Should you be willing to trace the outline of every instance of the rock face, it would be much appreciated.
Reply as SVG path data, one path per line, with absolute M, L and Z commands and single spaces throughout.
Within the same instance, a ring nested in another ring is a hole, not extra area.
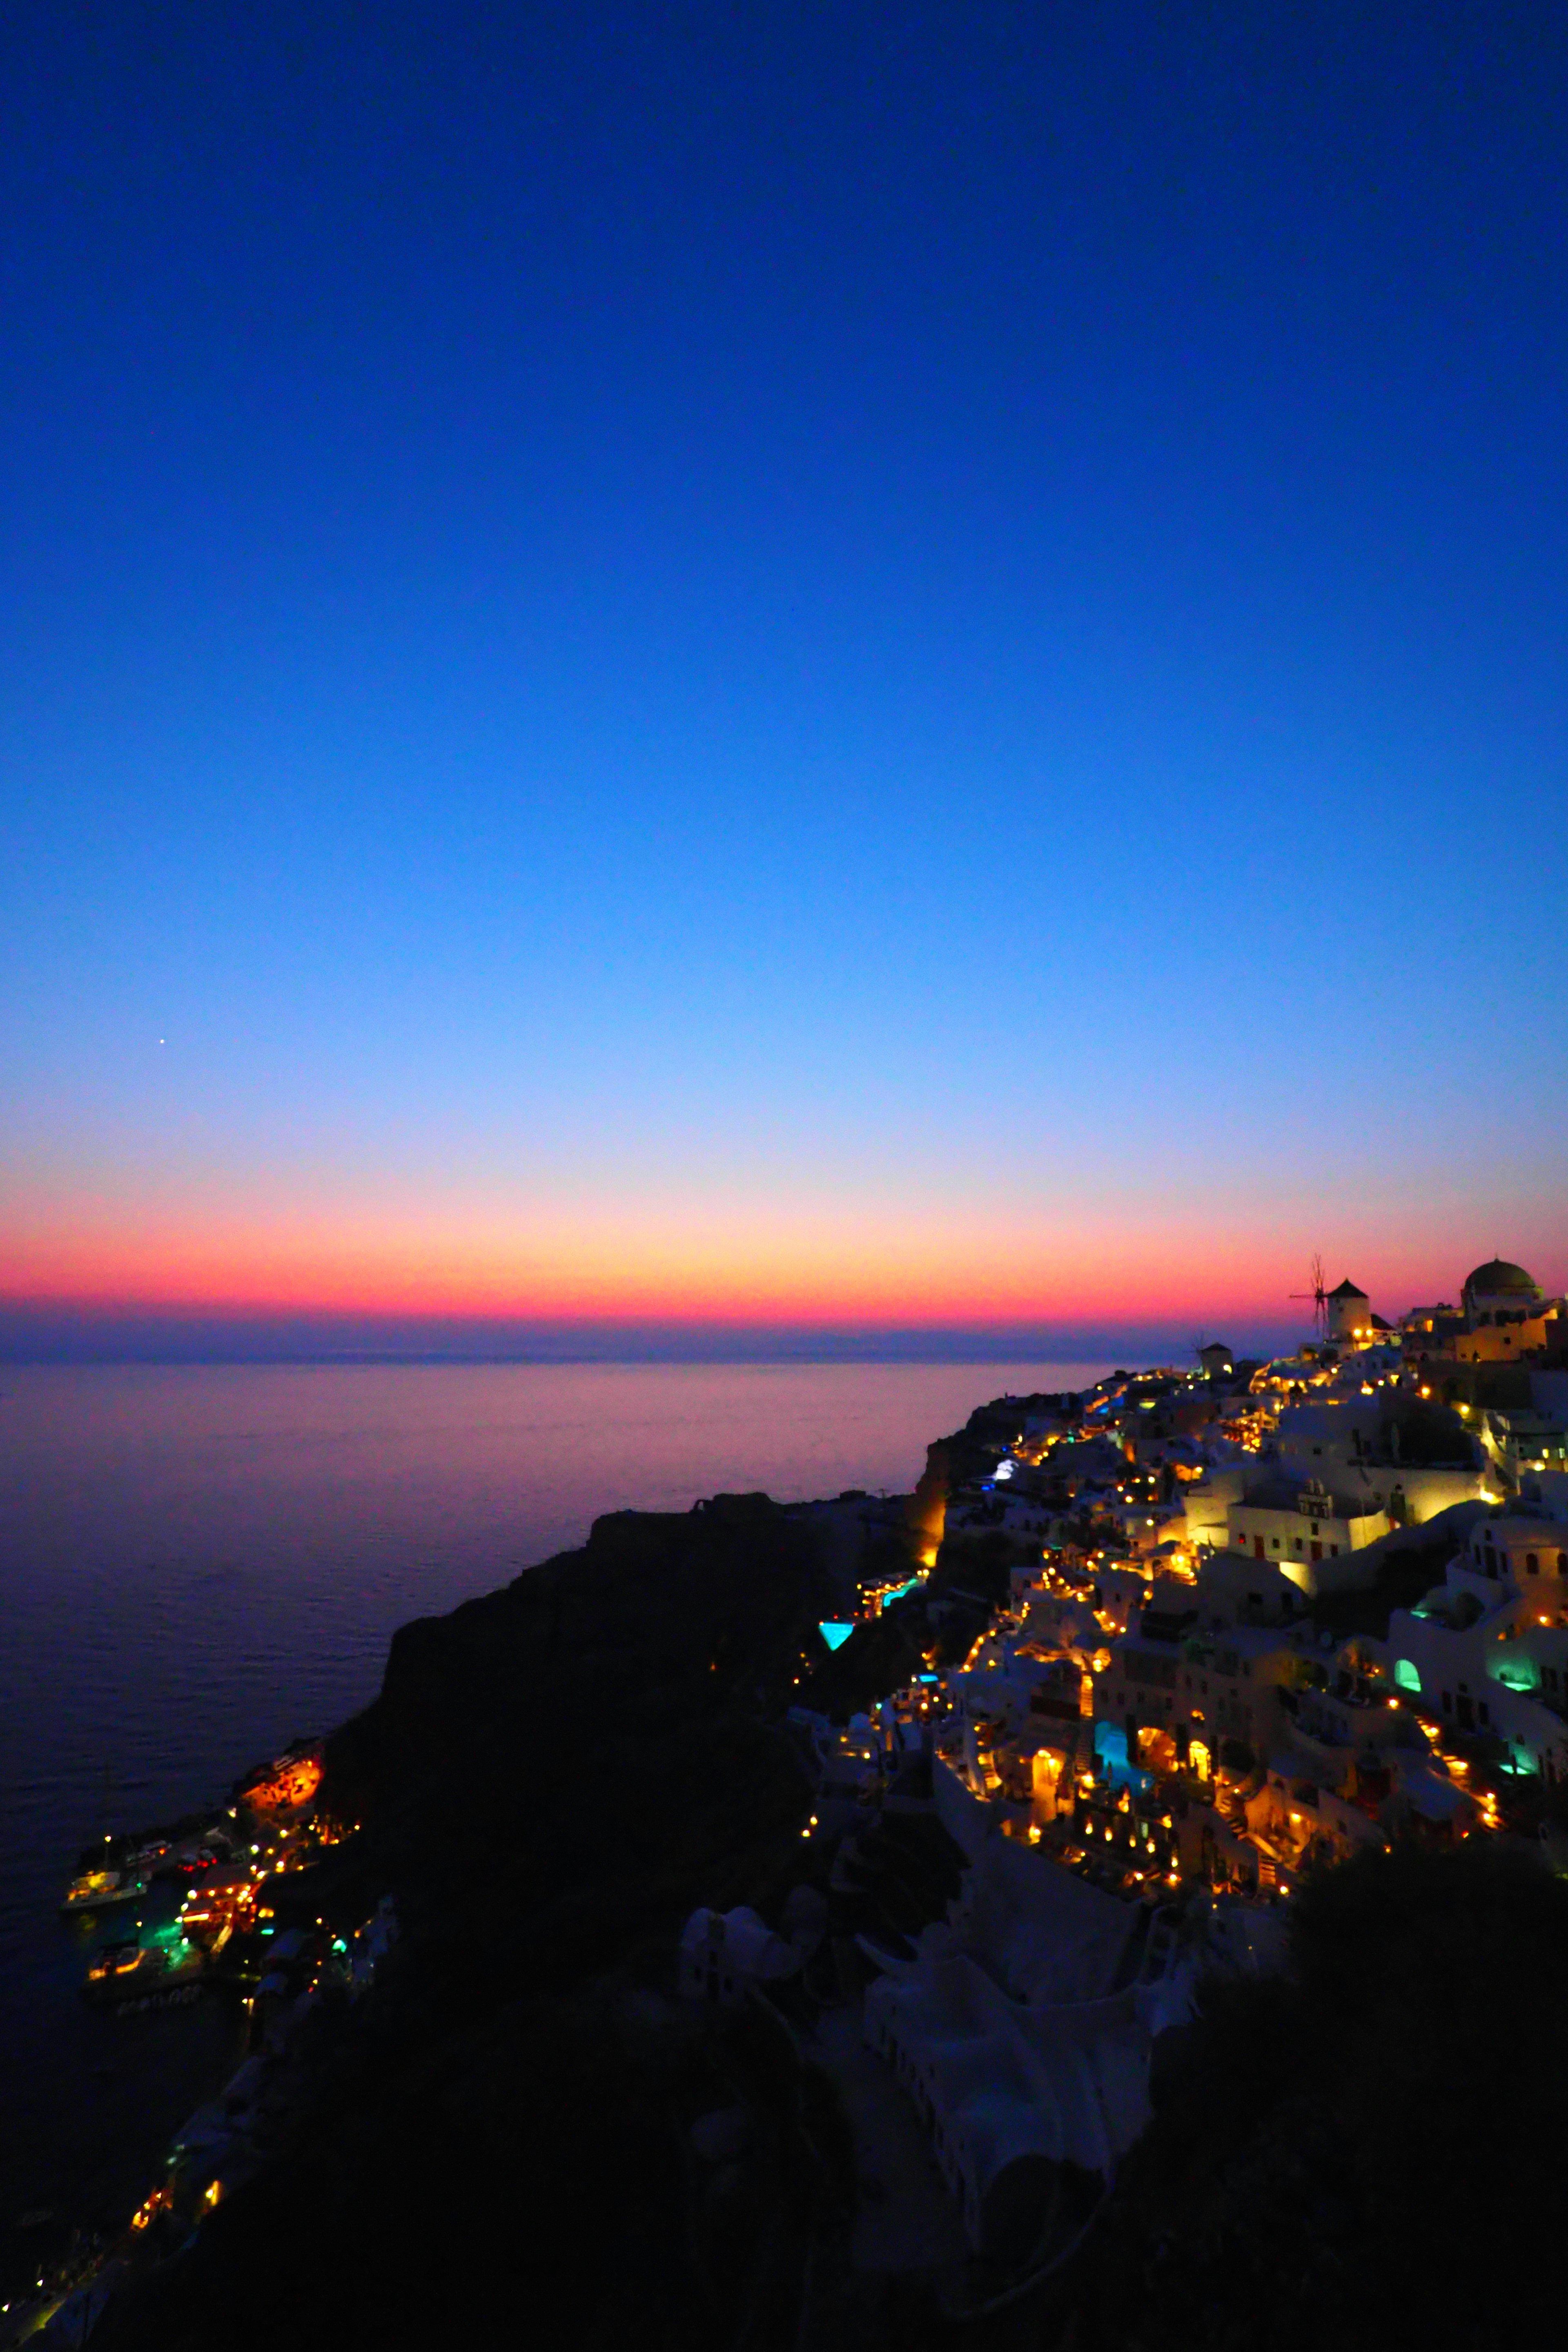
M 797 1805 L 801 1789 L 787 1744 L 769 1725 L 784 1714 L 803 1654 L 815 1647 L 822 1585 L 809 1529 L 763 1496 L 718 1497 L 683 1515 L 616 1514 L 595 1521 L 586 1548 L 527 1571 L 505 1590 L 400 1630 L 395 1638 L 380 1697 L 328 1744 L 327 1794 L 376 1841 L 407 1932 L 432 1969 L 446 1954 L 470 1984 L 493 1977 L 498 1993 L 518 1970 L 516 1950 L 496 1955 L 497 1937 L 527 1932 L 530 1967 L 557 1980 L 592 1953 L 541 1950 L 544 1910 L 570 1898 L 613 1956 L 628 1927 L 775 1826 Z
M 1290 1970 L 1208 1987 L 1200 2021 L 1173 2056 L 1152 2129 L 1122 2170 L 1112 2204 L 1075 2276 L 1073 2343 L 1086 2352 L 1158 2345 L 1163 2352 L 1384 2351 L 1384 2347 L 1500 2347 L 1528 2340 L 1538 2326 L 1544 2277 L 1535 2215 L 1517 2179 L 1556 2177 L 1568 2060 L 1558 2021 L 1568 1976 L 1568 1887 L 1530 1855 L 1476 1840 L 1445 1853 L 1408 1845 L 1360 1857 L 1310 1881 L 1292 1907 Z M 1509 2168 L 1458 2167 L 1454 2148 L 1506 2147 Z
M 928 1445 L 926 1465 L 907 1507 L 907 1521 L 923 1560 L 928 1564 L 934 1561 L 944 1534 L 946 1511 L 952 1483 L 949 1441 L 938 1440 Z

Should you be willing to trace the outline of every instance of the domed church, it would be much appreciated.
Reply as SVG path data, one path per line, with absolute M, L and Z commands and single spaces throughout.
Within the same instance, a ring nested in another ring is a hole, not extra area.
M 1474 1268 L 1465 1280 L 1461 1295 L 1464 1312 L 1469 1328 L 1502 1318 L 1510 1322 L 1524 1320 L 1539 1312 L 1547 1296 L 1525 1268 L 1496 1257 Z

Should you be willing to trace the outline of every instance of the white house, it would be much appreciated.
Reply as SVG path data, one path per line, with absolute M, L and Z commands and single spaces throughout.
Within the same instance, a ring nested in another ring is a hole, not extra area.
M 1299 1487 L 1283 1479 L 1258 1486 L 1229 1509 L 1227 1519 L 1230 1549 L 1248 1552 L 1257 1562 L 1274 1561 L 1310 1598 L 1321 1591 L 1352 1588 L 1364 1579 L 1352 1556 L 1390 1532 L 1393 1523 L 1384 1508 L 1371 1507 L 1371 1497 L 1337 1496 L 1317 1478 Z
M 741 1906 L 724 1914 L 700 1907 L 690 1916 L 682 1933 L 679 1949 L 679 1990 L 685 1997 L 730 2007 L 744 2000 L 750 1987 L 790 1977 L 801 1969 L 804 1946 L 772 1931 L 754 1910 Z
M 1140 1907 L 1111 1897 L 1027 1847 L 994 1834 L 974 1841 L 973 1863 L 948 1920 L 924 1929 L 911 1962 L 872 1952 L 884 1972 L 867 1990 L 864 2017 L 865 2039 L 892 2065 L 931 2129 L 934 2152 L 977 2251 L 1016 2260 L 1035 2243 L 1060 2167 L 1108 2179 L 1147 2120 L 1150 2055 L 1153 2032 L 1188 2014 L 1184 1966 L 1173 1942 L 1151 1937 L 1150 1958 L 1119 1990 L 1130 1938 L 1145 1918 Z
M 1568 1525 L 1521 1515 L 1502 1514 L 1479 1518 L 1450 1564 L 1444 1581 L 1412 1609 L 1394 1612 L 1385 1646 L 1392 1679 L 1441 1725 L 1461 1734 L 1491 1734 L 1508 1748 L 1504 1769 L 1558 1781 L 1568 1772 Z

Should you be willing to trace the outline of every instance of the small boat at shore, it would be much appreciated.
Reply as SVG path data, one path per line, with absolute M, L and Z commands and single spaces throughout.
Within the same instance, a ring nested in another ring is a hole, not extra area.
M 90 1913 L 126 1902 L 142 1899 L 148 1893 L 150 1880 L 140 1869 L 95 1868 L 82 1872 L 71 1884 L 59 1907 L 62 1916 Z
M 186 1986 L 194 1986 L 205 1971 L 205 1956 L 175 1928 L 156 1929 L 145 1943 L 138 1939 L 106 1944 L 91 1958 L 85 1990 L 90 1999 L 118 2003 L 166 1994 Z

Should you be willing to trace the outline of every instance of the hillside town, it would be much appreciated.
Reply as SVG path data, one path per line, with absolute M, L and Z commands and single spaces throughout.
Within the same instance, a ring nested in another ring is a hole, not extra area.
M 858 2257 L 871 2268 L 929 2267 L 944 2231 L 918 2149 L 945 2189 L 958 2315 L 974 2274 L 1040 2281 L 1068 2259 L 1148 2119 L 1163 2037 L 1192 2020 L 1215 1975 L 1268 1973 L 1285 1961 L 1291 1900 L 1330 1865 L 1397 1846 L 1436 1853 L 1493 1838 L 1568 1872 L 1568 1307 L 1512 1263 L 1492 1259 L 1467 1276 L 1458 1297 L 1384 1321 L 1353 1282 L 1316 1286 L 1317 1328 L 1290 1356 L 1247 1361 L 1216 1340 L 1191 1366 L 1113 1374 L 1083 1395 L 997 1399 L 943 1453 L 944 1491 L 923 1503 L 921 1570 L 911 1583 L 864 1576 L 858 1608 L 822 1629 L 833 1654 L 806 1676 L 791 1718 L 816 1790 L 803 1840 L 819 1857 L 820 1900 L 797 1886 L 772 1930 L 755 1910 L 694 1914 L 682 1943 L 683 1987 L 694 2001 L 791 2000 L 855 2121 L 864 2176 L 905 2188 L 862 2210 Z M 877 1690 L 878 1664 L 893 1661 L 900 1678 Z
M 1391 1329 L 1349 1281 L 1326 1297 L 1323 1336 L 1291 1358 L 1248 1364 L 1211 1345 L 1198 1370 L 1113 1378 L 1070 1412 L 1034 1410 L 993 1470 L 948 1506 L 946 1545 L 1045 1532 L 1038 1560 L 1012 1567 L 1008 1597 L 963 1664 L 940 1678 L 951 1712 L 936 1738 L 936 1781 L 996 1811 L 997 1825 L 1121 1892 L 1141 1879 L 1120 1865 L 1179 1797 L 1167 1878 L 1287 1897 L 1303 1867 L 1399 1832 L 1447 1841 L 1492 1825 L 1536 1826 L 1542 1797 L 1568 1775 L 1568 1313 L 1517 1266 L 1493 1260 L 1466 1277 L 1459 1306 L 1416 1309 Z M 1122 1822 L 1107 1839 L 1107 1799 Z

